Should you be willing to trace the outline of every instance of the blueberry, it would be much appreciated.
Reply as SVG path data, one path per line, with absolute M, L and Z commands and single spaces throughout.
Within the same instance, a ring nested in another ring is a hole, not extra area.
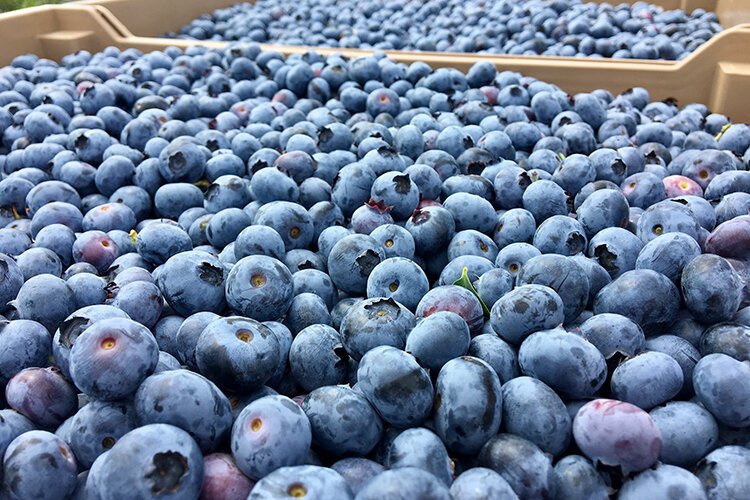
M 123 402 L 108 402 L 92 401 L 84 406 L 70 419 L 71 431 L 69 437 L 69 444 L 79 464 L 84 467 L 90 467 L 99 456 L 107 451 L 124 435 L 137 427 L 136 412 L 131 404 Z
M 21 286 L 16 299 L 18 313 L 20 318 L 39 322 L 50 332 L 55 331 L 60 324 L 75 308 L 75 301 L 72 291 L 65 282 L 54 276 L 47 274 L 42 274 L 30 278 Z M 55 296 L 57 298 L 52 302 L 45 300 L 45 297 Z
M 376 476 L 386 470 L 383 466 L 376 462 L 365 458 L 344 458 L 331 465 L 331 468 L 337 472 L 344 478 L 353 494 L 358 494 L 360 490 Z
M 69 378 L 69 362 L 71 349 L 75 342 L 82 333 L 100 319 L 117 318 L 128 318 L 127 314 L 120 310 L 110 305 L 91 305 L 77 310 L 63 321 L 53 337 L 52 346 L 52 352 L 54 356 L 57 367 Z
M 587 239 L 584 228 L 581 223 L 569 217 L 558 215 L 547 219 L 539 225 L 534 235 L 533 244 L 543 253 L 552 253 L 570 256 L 578 254 L 584 251 L 587 245 Z
M 616 399 L 633 404 L 643 409 L 648 410 L 671 399 L 681 391 L 683 384 L 683 374 L 680 365 L 669 355 L 654 351 L 647 351 L 625 361 L 613 371 L 611 381 L 612 394 Z M 648 390 L 643 389 L 648 386 Z
M 445 446 L 436 434 L 425 428 L 412 428 L 401 432 L 392 442 L 388 453 L 387 462 L 391 470 L 403 468 L 419 468 L 428 471 L 448 486 L 452 481 L 451 463 Z
M 503 424 L 506 431 L 526 439 L 540 447 L 545 452 L 558 457 L 566 450 L 570 442 L 572 429 L 572 421 L 560 397 L 548 386 L 539 380 L 529 377 L 519 377 L 505 383 L 502 388 Z
M 746 477 L 734 475 L 731 471 L 745 468 L 750 462 L 750 455 L 745 448 L 737 446 L 723 446 L 706 455 L 698 464 L 695 470 L 695 475 L 700 479 L 709 498 L 730 498 L 734 496 L 742 496 L 746 490 L 747 484 Z
M 489 438 L 498 432 L 502 416 L 502 396 L 499 378 L 490 365 L 480 359 L 466 356 L 450 360 L 441 368 L 436 382 L 435 409 L 435 430 L 451 451 L 463 454 L 476 453 Z
M 554 470 L 558 478 L 557 489 L 558 498 L 570 499 L 579 498 L 608 498 L 609 494 L 609 488 L 605 482 L 603 475 L 599 472 L 589 460 L 579 455 L 568 455 L 558 461 L 555 465 Z
M 226 278 L 226 300 L 230 307 L 240 314 L 261 321 L 276 320 L 284 315 L 290 305 L 290 301 L 294 292 L 291 273 L 285 265 L 276 259 L 262 255 L 253 255 L 240 259 L 234 266 Z
M 165 263 L 157 281 L 160 291 L 171 308 L 186 317 L 201 311 L 219 312 L 224 309 L 226 303 L 224 290 L 226 273 L 221 263 L 218 259 L 206 253 L 195 251 L 189 251 L 177 254 L 169 258 Z
M 564 322 L 569 322 L 576 318 L 584 309 L 588 300 L 590 284 L 584 268 L 571 258 L 559 255 L 549 254 L 530 258 L 523 266 L 517 277 L 517 285 L 533 284 L 546 286 L 554 290 L 563 302 Z
M 83 331 L 75 341 L 70 351 L 70 376 L 75 385 L 84 393 L 102 401 L 113 401 L 132 395 L 143 380 L 153 372 L 158 361 L 158 347 L 151 332 L 144 326 L 129 319 L 121 318 L 112 318 L 97 321 Z
M 299 386 L 308 391 L 321 387 L 341 383 L 346 379 L 349 355 L 342 344 L 341 337 L 337 331 L 330 326 L 319 324 L 309 326 L 302 330 L 294 337 L 289 352 L 289 362 L 292 375 Z
M 716 421 L 710 413 L 700 405 L 691 402 L 673 401 L 651 410 L 650 414 L 661 432 L 663 443 L 659 459 L 665 463 L 690 469 L 703 457 L 716 446 L 719 438 L 719 428 Z
M 260 387 L 272 376 L 281 356 L 279 341 L 270 328 L 253 319 L 236 316 L 230 316 L 216 319 L 205 326 L 195 345 L 195 361 L 200 372 L 221 387 L 237 392 L 247 392 Z M 189 350 L 185 350 L 189 356 Z
M 161 315 L 163 308 L 163 298 L 159 289 L 155 284 L 142 281 L 138 281 L 124 285 L 119 289 L 112 303 L 112 305 L 124 311 L 134 320 L 149 328 L 153 328 Z
M 411 427 L 424 421 L 431 411 L 433 400 L 433 386 L 427 373 L 410 354 L 389 346 L 379 346 L 367 352 L 360 361 L 357 374 L 358 386 L 385 422 L 397 427 Z
M 246 499 L 255 484 L 240 471 L 231 455 L 223 453 L 214 453 L 204 456 L 204 475 L 201 490 L 201 497 L 210 498 L 218 497 L 230 500 L 237 500 Z
M 5 397 L 9 406 L 25 416 L 42 428 L 53 429 L 74 413 L 77 406 L 77 395 L 75 389 L 56 368 L 37 368 L 33 367 L 24 369 L 15 374 L 8 382 L 5 389 Z
M 651 270 L 632 270 L 623 274 L 599 292 L 594 303 L 594 314 L 611 313 L 618 314 L 627 317 L 639 325 L 647 335 L 663 331 L 674 323 L 677 318 L 680 300 L 679 293 L 676 287 L 666 276 Z
M 573 420 L 573 434 L 576 443 L 583 453 L 594 462 L 621 468 L 625 473 L 647 469 L 657 461 L 662 445 L 661 434 L 653 419 L 644 411 L 631 404 L 614 400 L 596 399 L 582 406 Z
M 0 322 L 0 374 L 6 381 L 24 369 L 34 367 L 41 367 L 46 365 L 51 354 L 52 339 L 50 333 L 39 323 L 27 320 L 17 320 Z
M 511 434 L 501 433 L 488 440 L 481 450 L 478 457 L 479 465 L 495 471 L 505 479 L 519 498 L 555 498 L 556 482 L 551 461 L 541 450 L 532 443 L 520 437 Z
M 150 424 L 135 429 L 122 436 L 109 451 L 99 457 L 94 463 L 87 479 L 86 490 L 102 497 L 117 499 L 128 498 L 131 494 L 143 497 L 168 495 L 174 498 L 184 497 L 197 498 L 200 492 L 204 471 L 203 459 L 198 446 L 188 433 L 176 427 L 166 424 Z M 116 472 L 123 463 L 129 464 L 125 472 Z
M 193 245 L 187 233 L 180 228 L 170 224 L 159 222 L 149 224 L 138 232 L 136 243 L 138 254 L 142 256 L 147 262 L 157 265 L 165 263 L 171 257 L 179 253 L 191 250 Z
M 637 324 L 627 317 L 617 314 L 605 313 L 594 315 L 579 326 L 580 335 L 595 346 L 608 361 L 617 355 L 632 357 L 639 353 L 645 348 L 646 340 L 643 332 Z
M 444 208 L 433 206 L 428 206 L 415 211 L 409 219 L 407 219 L 405 227 L 411 234 L 415 241 L 416 253 L 420 255 L 424 255 L 436 252 L 444 248 L 448 245 L 455 234 L 456 224 L 451 212 Z
M 350 490 L 344 478 L 333 470 L 313 465 L 291 466 L 281 467 L 259 481 L 253 488 L 248 498 L 252 500 L 262 500 L 276 498 L 280 496 L 307 496 L 325 498 L 329 498 L 333 500 L 349 500 L 353 498 Z
M 707 498 L 701 481 L 696 476 L 684 469 L 671 465 L 661 464 L 652 469 L 641 472 L 630 480 L 624 483 L 620 491 L 620 498 L 626 499 L 630 498 L 634 499 L 641 498 L 644 493 L 650 495 L 660 495 L 678 494 L 681 498 L 700 499 Z
M 541 285 L 532 284 L 518 287 L 502 296 L 492 307 L 490 322 L 494 331 L 503 339 L 514 344 L 519 344 L 529 335 L 540 330 L 547 330 L 559 326 L 564 321 L 564 308 L 563 303 L 558 294 L 551 288 Z
M 742 281 L 737 273 L 725 258 L 714 255 L 707 254 L 697 256 L 693 259 L 683 268 L 681 283 L 682 295 L 688 308 L 698 321 L 706 323 L 715 323 L 728 320 L 736 313 L 740 305 Z
M 470 335 L 465 321 L 455 313 L 447 311 L 442 311 L 434 314 L 420 321 L 409 334 L 406 341 L 406 351 L 412 354 L 423 367 L 432 370 L 439 370 L 447 362 L 452 359 L 466 354 L 469 347 Z
M 523 374 L 537 378 L 544 382 L 560 394 L 570 398 L 592 397 L 604 383 L 607 372 L 607 367 L 603 356 L 593 344 L 578 336 L 560 329 L 539 331 L 526 338 L 521 345 L 518 356 L 520 368 Z
M 437 500 L 448 500 L 452 497 L 447 487 L 431 473 L 415 467 L 404 467 L 382 472 L 373 478 L 367 485 L 363 487 L 357 495 L 358 500 L 373 500 L 386 497 L 396 500 L 405 500 L 415 498 L 429 498 Z
M 698 361 L 693 372 L 693 383 L 698 399 L 719 422 L 734 427 L 745 427 L 750 417 L 750 407 L 747 403 L 748 399 L 744 394 L 748 387 L 745 381 L 750 375 L 750 369 L 747 365 L 724 354 L 717 353 L 705 356 Z M 734 402 L 730 405 L 728 401 Z
M 231 413 L 228 399 L 214 384 L 204 377 L 186 370 L 177 369 L 151 375 L 140 386 L 134 397 L 135 411 L 138 421 L 142 425 L 160 423 L 173 425 L 186 431 L 193 437 L 204 452 L 213 451 L 228 435 L 231 424 Z
M 358 455 L 365 455 L 374 449 L 381 437 L 383 429 L 383 425 L 378 415 L 365 398 L 357 391 L 339 386 L 328 386 L 315 389 L 305 397 L 301 406 L 310 421 L 313 443 L 323 450 L 336 456 L 351 454 Z
M 48 432 L 33 430 L 22 434 L 15 438 L 8 446 L 3 464 L 4 490 L 4 496 L 14 499 L 32 498 L 47 499 L 66 497 L 72 494 L 76 486 L 77 464 L 73 453 L 68 445 L 61 439 L 55 435 Z M 37 463 L 40 456 L 50 457 L 41 463 Z M 37 464 L 31 467 L 30 463 Z
M 371 237 L 364 235 L 349 235 L 340 240 L 332 247 L 327 261 L 329 274 L 336 287 L 344 292 L 357 294 L 365 293 L 368 278 L 376 266 L 385 259 L 385 252 L 378 242 Z
M 289 398 L 282 396 L 266 396 L 255 401 L 243 409 L 232 425 L 231 448 L 238 467 L 249 477 L 258 479 L 263 478 L 272 472 L 281 468 L 303 464 L 310 448 L 312 437 L 310 422 L 304 412 Z

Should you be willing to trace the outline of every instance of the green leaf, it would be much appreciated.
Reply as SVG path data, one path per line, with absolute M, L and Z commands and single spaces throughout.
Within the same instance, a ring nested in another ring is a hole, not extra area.
M 481 298 L 476 290 L 473 285 L 468 275 L 468 268 L 464 266 L 461 277 L 452 284 L 458 286 L 468 289 L 472 294 L 476 296 L 480 303 L 485 317 L 490 317 L 490 312 L 487 306 Z
M 558 158 L 561 162 L 565 160 L 566 158 L 565 154 L 564 154 L 560 152 L 557 155 Z

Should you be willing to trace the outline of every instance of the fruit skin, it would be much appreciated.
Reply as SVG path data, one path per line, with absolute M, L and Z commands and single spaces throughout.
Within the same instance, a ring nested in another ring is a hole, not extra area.
M 466 455 L 476 453 L 489 438 L 498 432 L 502 419 L 503 398 L 499 378 L 489 364 L 477 358 L 463 356 L 447 362 L 440 371 L 436 380 L 434 423 L 436 432 L 451 452 Z
M 502 386 L 502 401 L 503 425 L 507 431 L 530 441 L 540 447 L 544 451 L 558 457 L 566 450 L 570 442 L 572 430 L 572 421 L 561 399 L 554 391 L 541 381 L 530 377 L 517 377 Z
M 469 346 L 468 355 L 474 357 L 481 359 L 488 363 L 498 375 L 501 385 L 520 375 L 519 370 L 516 349 L 496 335 L 495 333 L 485 333 L 472 338 Z
M 163 272 L 158 275 L 157 285 L 170 307 L 182 316 L 187 317 L 195 313 L 208 311 L 218 313 L 226 307 L 225 286 L 227 274 L 219 259 L 206 253 L 194 251 L 180 253 L 169 258 L 164 265 Z
M 564 321 L 569 322 L 576 318 L 585 308 L 588 298 L 590 285 L 584 269 L 573 259 L 561 255 L 547 254 L 531 258 L 522 267 L 517 279 L 517 285 L 533 284 L 547 286 L 555 290 L 563 303 Z
M 552 388 L 560 395 L 570 399 L 578 399 L 592 397 L 604 383 L 607 375 L 607 366 L 604 358 L 594 345 L 577 335 L 567 332 L 561 328 L 550 330 L 540 331 L 531 335 L 521 344 L 518 355 L 519 365 L 522 373 L 540 380 Z
M 166 424 L 150 424 L 132 430 L 119 439 L 111 449 L 97 459 L 92 467 L 87 480 L 86 489 L 104 498 L 121 499 L 131 498 L 134 494 L 141 498 L 164 498 L 168 499 L 189 498 L 199 498 L 204 472 L 204 462 L 198 446 L 186 432 L 176 427 Z M 119 470 L 127 463 L 127 470 Z
M 312 440 L 312 434 L 309 420 L 301 408 L 290 399 L 284 396 L 265 396 L 251 403 L 243 409 L 234 422 L 231 435 L 231 449 L 237 465 L 243 473 L 252 479 L 262 479 L 279 468 L 305 464 Z
M 650 411 L 650 415 L 660 430 L 663 442 L 660 457 L 661 462 L 685 468 L 691 470 L 697 462 L 716 446 L 719 438 L 719 428 L 715 419 L 706 409 L 695 403 L 680 401 L 672 401 L 663 406 L 658 407 Z
M 385 471 L 374 477 L 367 485 L 363 487 L 357 495 L 357 500 L 374 500 L 382 498 L 388 498 L 396 500 L 406 500 L 416 498 L 428 498 L 438 500 L 450 500 L 451 496 L 447 487 L 432 474 L 416 467 L 405 467 Z
M 5 397 L 9 406 L 27 417 L 40 427 L 47 429 L 54 429 L 75 412 L 78 402 L 77 394 L 74 387 L 67 381 L 57 368 L 27 368 L 19 372 L 10 379 L 5 388 Z
M 406 340 L 405 350 L 413 355 L 422 366 L 430 370 L 438 371 L 450 360 L 466 354 L 471 340 L 468 327 L 461 317 L 449 311 L 441 311 L 421 320 L 413 327 Z
M 97 321 L 81 333 L 74 343 L 70 353 L 70 375 L 73 382 L 81 391 L 90 396 L 103 401 L 114 401 L 133 395 L 143 380 L 153 372 L 158 361 L 158 346 L 151 333 L 147 328 L 129 319 L 121 318 L 113 318 Z
M 556 482 L 551 461 L 541 450 L 532 443 L 522 438 L 511 434 L 501 433 L 488 440 L 479 453 L 478 458 L 479 465 L 493 470 L 501 475 L 508 483 L 519 498 L 555 498 Z
M 281 467 L 257 482 L 247 500 L 269 500 L 289 495 L 291 491 L 295 491 L 299 488 L 299 493 L 312 498 L 325 498 L 333 500 L 353 500 L 352 493 L 343 477 L 331 469 L 313 465 L 301 465 L 295 466 Z
M 495 498 L 499 500 L 516 500 L 518 497 L 506 480 L 498 473 L 490 469 L 482 467 L 474 467 L 464 472 L 455 479 L 450 488 L 450 492 L 453 498 L 457 500 L 479 500 L 483 498 Z
M 504 340 L 516 345 L 521 343 L 531 334 L 537 331 L 552 329 L 562 324 L 565 318 L 564 305 L 562 300 L 555 290 L 546 286 L 534 284 L 528 284 L 519 286 L 507 293 L 494 303 L 491 310 L 490 323 L 494 331 Z
M 213 498 L 223 498 L 227 500 L 246 500 L 255 483 L 244 475 L 237 467 L 231 455 L 223 453 L 213 453 L 204 457 L 204 474 L 200 499 L 203 500 L 209 500 Z
M 416 311 L 416 318 L 422 318 L 427 317 L 439 311 L 448 311 L 456 313 L 465 320 L 472 334 L 478 333 L 481 329 L 484 322 L 484 315 L 481 304 L 475 295 L 467 289 L 454 285 L 444 285 L 433 288 L 423 296 L 418 305 Z
M 55 435 L 45 431 L 32 430 L 19 435 L 8 445 L 3 463 L 3 497 L 20 500 L 28 498 L 49 499 L 63 498 L 73 493 L 76 486 L 77 464 L 71 449 L 64 441 Z M 41 462 L 37 459 L 43 455 L 50 458 Z
M 50 333 L 39 323 L 27 320 L 0 321 L 0 375 L 5 379 L 9 379 L 22 370 L 26 368 L 45 366 L 52 353 L 52 339 Z
M 329 275 L 338 289 L 350 294 L 364 294 L 366 290 L 368 277 L 375 267 L 385 259 L 385 252 L 375 239 L 366 235 L 349 235 L 338 241 L 331 249 L 327 262 Z
M 52 275 L 43 274 L 32 277 L 21 286 L 15 301 L 20 318 L 39 322 L 51 332 L 55 331 L 63 320 L 75 310 L 75 300 L 72 292 L 64 281 Z M 57 299 L 51 302 L 44 298 L 53 296 Z
M 410 354 L 389 346 L 380 346 L 370 350 L 362 357 L 357 370 L 357 386 L 386 423 L 399 428 L 406 428 L 418 425 L 428 417 L 432 409 L 433 399 L 433 386 L 427 373 Z
M 746 448 L 738 446 L 723 446 L 706 455 L 698 464 L 695 470 L 695 474 L 701 481 L 710 500 L 718 500 L 722 498 L 731 498 L 736 497 L 741 498 L 749 485 L 747 476 L 733 474 L 737 470 L 745 470 L 750 464 L 750 454 Z
M 267 256 L 255 255 L 242 258 L 233 266 L 226 279 L 226 299 L 230 307 L 239 314 L 260 321 L 266 321 L 277 320 L 285 314 L 289 307 L 293 293 L 292 274 L 284 264 L 276 259 Z
M 704 356 L 696 365 L 693 374 L 693 384 L 698 399 L 719 422 L 731 427 L 742 428 L 750 426 L 750 387 L 747 382 L 750 378 L 750 366 L 724 354 L 718 353 Z
M 700 500 L 708 498 L 701 482 L 696 476 L 686 470 L 675 466 L 664 464 L 659 464 L 653 469 L 644 471 L 627 481 L 620 490 L 619 497 L 625 499 L 634 499 L 643 498 L 642 495 L 647 494 L 668 495 L 672 492 L 678 491 L 681 498 Z
M 617 314 L 604 313 L 596 314 L 582 323 L 579 327 L 579 334 L 597 348 L 608 361 L 618 354 L 627 357 L 631 357 L 643 350 L 646 344 L 644 333 L 638 325 L 627 317 Z
M 78 410 L 78 412 L 69 419 L 71 428 L 68 439 L 69 444 L 75 455 L 80 466 L 86 468 L 90 468 L 98 457 L 109 450 L 119 438 L 139 426 L 133 404 L 121 401 L 113 402 L 92 401 Z M 60 431 L 58 427 L 58 435 Z
M 558 461 L 555 465 L 554 470 L 558 478 L 557 491 L 558 497 L 563 499 L 570 500 L 578 498 L 590 498 L 603 500 L 609 498 L 610 488 L 606 485 L 602 476 L 589 460 L 582 456 L 578 455 L 568 455 Z
M 730 320 L 738 310 L 742 299 L 743 282 L 740 276 L 726 259 L 715 255 L 706 254 L 697 256 L 686 265 L 682 272 L 681 287 L 683 297 L 687 307 L 698 321 L 707 324 L 712 324 Z
M 5 303 L 15 299 L 24 283 L 23 275 L 17 263 L 10 257 L 4 254 L 0 254 L 0 272 L 3 272 L 0 276 L 0 302 Z
M 365 353 L 378 346 L 387 345 L 403 349 L 408 335 L 416 323 L 416 318 L 409 310 L 391 298 L 373 298 L 364 300 L 352 306 L 344 317 L 340 327 L 341 340 L 346 351 L 353 359 L 360 360 Z
M 411 260 L 403 257 L 389 257 L 375 266 L 367 278 L 367 297 L 371 299 L 377 297 L 391 298 L 398 302 L 411 311 L 415 310 L 421 299 L 430 289 L 428 278 L 423 270 Z
M 675 283 L 679 284 L 684 267 L 702 252 L 700 246 L 693 238 L 681 233 L 674 232 L 660 235 L 646 244 L 639 253 L 635 265 L 635 269 L 650 269 L 662 273 Z
M 705 243 L 705 251 L 708 253 L 713 253 L 726 258 L 743 258 L 746 254 L 747 247 L 750 242 L 750 215 L 742 215 L 718 225 L 708 236 Z
M 344 478 L 353 494 L 356 496 L 362 488 L 372 480 L 377 475 L 386 470 L 381 464 L 365 458 L 344 458 L 331 465 L 331 468 L 337 472 Z
M 198 369 L 220 387 L 237 392 L 246 393 L 261 387 L 272 375 L 281 357 L 280 343 L 272 330 L 265 325 L 252 319 L 239 316 L 230 316 L 216 319 L 207 325 L 200 335 L 195 347 L 195 358 Z
M 171 424 L 188 432 L 196 441 L 204 453 L 210 452 L 216 449 L 228 435 L 232 424 L 229 400 L 213 383 L 204 377 L 187 370 L 178 369 L 155 374 L 145 379 L 134 396 L 135 412 L 141 425 L 157 423 Z
M 118 318 L 124 318 L 129 319 L 128 315 L 124 312 L 110 305 L 93 305 L 80 308 L 70 315 L 61 323 L 59 328 L 55 333 L 52 340 L 52 352 L 55 359 L 55 364 L 66 377 L 70 378 L 69 371 L 69 367 L 70 353 L 73 345 L 80 335 L 97 321 L 104 319 Z
M 400 433 L 392 442 L 389 448 L 386 462 L 391 470 L 407 467 L 416 467 L 428 471 L 448 486 L 452 483 L 452 477 L 451 462 L 444 444 L 434 432 L 424 428 L 411 428 Z
M 656 406 L 672 399 L 681 391 L 683 384 L 683 372 L 678 362 L 670 356 L 661 352 L 647 351 L 626 360 L 612 371 L 611 384 L 612 395 L 619 400 L 631 403 L 647 411 Z
M 339 386 L 328 386 L 315 389 L 303 399 L 301 407 L 310 421 L 314 445 L 335 456 L 352 455 L 363 456 L 369 454 L 379 442 L 383 432 L 382 421 L 365 397 L 355 390 Z
M 740 361 L 750 361 L 747 348 L 750 338 L 750 327 L 740 324 L 738 324 L 736 315 L 732 322 L 717 324 L 706 329 L 700 339 L 699 346 L 700 351 L 699 355 L 705 356 L 709 354 L 718 353 L 726 354 Z
M 677 317 L 680 301 L 680 295 L 678 289 L 666 276 L 648 269 L 640 269 L 627 272 L 600 290 L 595 299 L 593 309 L 595 314 L 610 313 L 619 314 L 630 319 L 639 325 L 646 335 L 660 333 L 673 324 Z
M 646 412 L 631 404 L 609 399 L 596 399 L 587 403 L 580 408 L 573 421 L 573 435 L 576 443 L 583 453 L 596 464 L 600 463 L 621 468 L 626 473 L 643 470 L 654 464 L 658 458 L 662 445 L 661 433 L 653 420 Z

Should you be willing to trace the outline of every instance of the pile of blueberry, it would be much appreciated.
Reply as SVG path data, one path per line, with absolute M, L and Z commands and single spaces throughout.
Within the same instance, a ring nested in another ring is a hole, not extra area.
M 253 3 L 240 3 L 194 20 L 169 37 L 206 40 L 256 42 L 290 45 L 388 50 L 408 50 L 500 54 L 679 60 L 685 57 L 722 30 L 715 13 L 697 9 L 689 14 L 682 10 L 664 11 L 661 7 L 643 2 L 616 5 L 589 3 L 578 0 L 428 0 L 390 0 L 386 2 L 363 2 L 359 0 L 258 0 Z
M 308 53 L 287 58 L 252 44 L 220 50 L 197 47 L 144 54 L 133 49 L 71 54 L 58 63 L 25 55 L 0 70 L 0 305 L 0 377 L 5 388 L 0 420 L 1 494 L 8 499 L 430 499 L 605 499 L 615 491 L 621 499 L 663 498 L 714 499 L 747 498 L 750 482 L 750 129 L 695 103 L 651 102 L 643 87 L 615 96 L 603 89 L 571 96 L 548 83 L 477 62 L 468 72 L 398 64 L 381 54 L 354 60 Z

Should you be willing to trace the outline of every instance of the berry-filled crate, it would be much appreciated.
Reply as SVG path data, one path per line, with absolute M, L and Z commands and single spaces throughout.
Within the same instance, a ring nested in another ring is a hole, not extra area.
M 392 51 L 384 57 L 364 50 L 295 46 L 242 44 L 163 37 L 226 2 L 109 0 L 24 10 L 0 16 L 0 100 L 0 391 L 0 500 L 301 498 L 333 500 L 606 499 L 746 499 L 750 486 L 750 237 L 750 116 L 743 89 L 750 73 L 750 24 L 734 26 L 744 12 L 733 4 L 680 6 L 714 10 L 727 28 L 679 62 Z M 549 0 L 561 10 L 570 0 Z
M 750 50 L 750 2 L 739 0 L 676 1 L 665 0 L 654 3 L 666 9 L 682 9 L 689 13 L 698 8 L 715 12 L 724 29 L 681 61 L 506 55 L 387 50 L 388 55 L 398 62 L 409 64 L 416 61 L 423 61 L 434 67 L 454 67 L 465 72 L 478 60 L 490 60 L 500 69 L 514 71 L 554 83 L 571 94 L 604 88 L 616 93 L 638 86 L 647 88 L 653 99 L 675 99 L 680 103 L 701 102 L 716 112 L 726 114 L 735 120 L 750 121 L 750 100 L 746 99 L 746 90 L 750 84 Z M 6 14 L 0 20 L 0 45 L 6 49 L 0 52 L 0 62 L 6 64 L 16 55 L 31 51 L 55 59 L 76 49 L 96 50 L 111 45 L 122 48 L 131 47 L 146 51 L 163 49 L 168 46 L 186 47 L 197 44 L 214 47 L 224 47 L 228 42 L 163 38 L 165 33 L 176 31 L 200 16 L 238 3 L 232 0 L 193 1 L 177 0 L 92 0 L 71 3 L 63 6 L 32 9 L 28 12 Z M 352 58 L 370 54 L 373 50 L 314 47 L 321 54 L 341 53 Z M 277 50 L 286 55 L 310 51 L 313 47 L 263 44 L 261 48 Z

